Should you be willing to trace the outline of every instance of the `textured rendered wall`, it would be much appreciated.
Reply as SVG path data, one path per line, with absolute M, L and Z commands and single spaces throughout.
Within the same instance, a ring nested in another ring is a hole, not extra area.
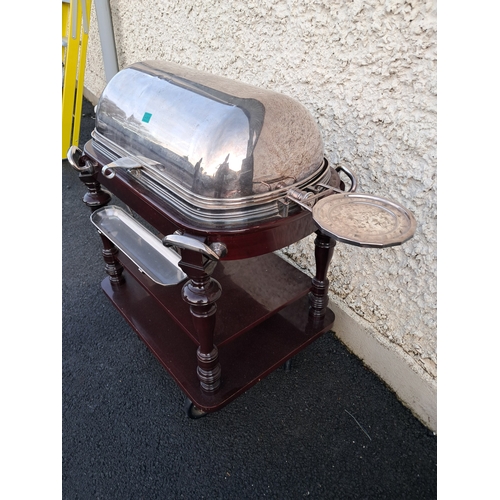
M 139 60 L 165 59 L 281 92 L 295 98 L 308 108 L 322 129 L 328 161 L 347 165 L 355 174 L 360 184 L 358 191 L 392 198 L 413 211 L 419 223 L 416 236 L 401 247 L 389 249 L 363 249 L 337 244 L 330 274 L 332 299 L 343 303 L 372 327 L 374 335 L 401 355 L 424 380 L 435 386 L 437 364 L 436 353 L 436 71 L 436 0 L 352 0 L 184 0 L 110 0 L 120 68 Z M 98 97 L 105 84 L 97 24 L 93 14 L 86 80 L 86 88 Z M 312 237 L 283 251 L 284 255 L 311 272 L 314 266 Z

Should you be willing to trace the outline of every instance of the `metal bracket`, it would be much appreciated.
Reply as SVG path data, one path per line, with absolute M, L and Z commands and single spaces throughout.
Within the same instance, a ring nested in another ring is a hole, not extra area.
M 194 251 L 202 254 L 211 260 L 218 261 L 219 259 L 227 254 L 227 248 L 223 243 L 217 242 L 213 243 L 209 246 L 195 238 L 178 234 L 172 234 L 163 238 L 162 242 L 166 247 L 172 246 Z
M 103 166 L 101 172 L 103 176 L 111 180 L 116 174 L 113 170 L 119 168 L 128 169 L 141 168 L 144 166 L 136 160 L 130 157 L 123 157 Z

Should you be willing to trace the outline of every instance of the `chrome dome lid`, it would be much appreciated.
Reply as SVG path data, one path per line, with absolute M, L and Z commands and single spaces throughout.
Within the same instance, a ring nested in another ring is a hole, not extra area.
M 132 157 L 144 167 L 134 172 L 138 180 L 162 185 L 190 203 L 208 206 L 212 203 L 221 209 L 225 205 L 243 204 L 249 197 L 253 204 L 274 199 L 290 187 L 310 182 L 324 175 L 323 143 L 319 129 L 308 110 L 295 100 L 284 95 L 168 62 L 158 61 L 147 61 L 134 64 L 116 74 L 103 91 L 96 109 L 96 126 L 92 136 L 95 146 L 106 153 L 111 161 L 121 157 Z

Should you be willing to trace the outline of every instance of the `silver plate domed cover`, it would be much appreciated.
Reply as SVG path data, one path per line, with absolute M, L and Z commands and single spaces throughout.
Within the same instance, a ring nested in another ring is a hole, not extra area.
M 93 135 L 94 143 L 113 160 L 120 157 L 131 156 L 144 167 L 133 175 L 148 177 L 148 181 L 165 187 L 191 203 L 222 208 L 226 204 L 244 203 L 250 197 L 253 203 L 266 200 L 291 186 L 302 185 L 321 175 L 324 168 L 323 143 L 318 127 L 308 110 L 295 100 L 284 95 L 168 62 L 148 61 L 135 64 L 117 73 L 105 88 L 96 109 L 96 127 Z

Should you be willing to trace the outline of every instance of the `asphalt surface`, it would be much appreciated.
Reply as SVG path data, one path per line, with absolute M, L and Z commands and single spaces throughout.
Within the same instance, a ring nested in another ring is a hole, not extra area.
M 330 331 L 294 358 L 291 371 L 277 370 L 222 410 L 197 420 L 188 419 L 185 414 L 183 393 L 101 291 L 100 284 L 105 275 L 99 238 L 89 219 L 89 210 L 81 201 L 86 189 L 67 162 L 62 161 L 63 288 L 62 365 L 63 397 L 62 499 L 83 499 L 259 499 L 433 499 L 437 497 L 437 438 L 403 406 L 385 384 L 342 344 Z M 84 100 L 80 144 L 87 142 L 94 124 L 92 105 Z

